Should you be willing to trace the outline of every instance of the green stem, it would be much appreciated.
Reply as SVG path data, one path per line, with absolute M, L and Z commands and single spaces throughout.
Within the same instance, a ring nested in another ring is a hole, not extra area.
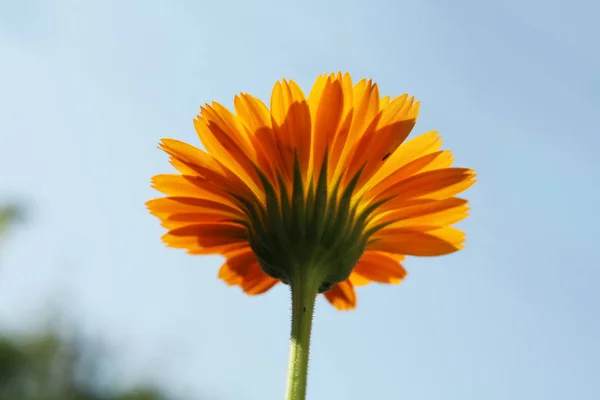
M 290 283 L 292 298 L 292 317 L 290 346 L 286 396 L 286 400 L 305 400 L 306 393 L 310 339 L 314 307 L 320 283 L 320 280 L 306 274 Z

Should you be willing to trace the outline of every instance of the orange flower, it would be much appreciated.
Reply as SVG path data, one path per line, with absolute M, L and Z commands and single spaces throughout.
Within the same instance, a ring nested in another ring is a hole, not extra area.
M 357 303 L 354 287 L 374 282 L 397 284 L 407 275 L 400 262 L 405 255 L 437 257 L 463 248 L 464 234 L 451 226 L 468 216 L 467 201 L 455 196 L 473 184 L 475 175 L 471 169 L 452 168 L 452 153 L 440 149 L 442 143 L 435 130 L 405 142 L 417 119 L 420 104 L 406 94 L 396 98 L 380 97 L 377 85 L 364 79 L 354 85 L 349 74 L 338 73 L 319 76 L 307 98 L 295 82 L 283 80 L 274 86 L 269 107 L 247 93 L 234 97 L 235 114 L 217 103 L 203 106 L 193 124 L 206 151 L 173 139 L 163 139 L 160 147 L 169 154 L 171 163 L 180 173 L 154 176 L 152 186 L 168 196 L 147 202 L 150 212 L 159 218 L 168 233 L 162 237 L 167 246 L 186 249 L 190 254 L 222 254 L 226 259 L 218 274 L 227 284 L 240 286 L 247 295 L 261 294 L 280 282 L 289 283 L 298 271 L 311 264 L 320 274 L 320 291 L 338 310 L 353 309 Z

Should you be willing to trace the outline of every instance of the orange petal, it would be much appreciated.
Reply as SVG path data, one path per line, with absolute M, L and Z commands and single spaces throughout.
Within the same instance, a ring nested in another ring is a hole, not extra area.
M 165 234 L 162 239 L 168 246 L 176 248 L 182 248 L 199 247 L 207 251 L 216 248 L 227 245 L 239 243 L 247 243 L 247 229 L 240 225 L 233 223 L 207 223 L 201 224 L 189 225 L 174 229 Z
M 289 85 L 292 98 L 294 102 L 288 113 L 285 124 L 291 126 L 288 132 L 292 133 L 294 140 L 294 145 L 297 150 L 302 173 L 307 175 L 310 159 L 312 140 L 312 123 L 309 106 L 303 92 L 295 82 L 290 81 Z M 291 117 L 292 121 L 288 122 Z
M 174 174 L 162 174 L 154 176 L 151 180 L 151 184 L 153 188 L 169 196 L 190 197 L 200 198 L 214 201 L 228 205 L 232 208 L 237 209 L 237 205 L 232 201 L 228 193 L 224 192 L 215 184 L 211 181 L 205 178 L 197 176 L 190 176 Z
M 376 130 L 376 124 L 375 119 L 378 115 L 380 102 L 378 86 L 370 80 L 363 79 L 354 86 L 353 97 L 354 102 L 353 106 L 352 121 L 346 141 L 345 145 L 337 162 L 335 173 L 333 180 L 335 181 L 342 174 L 346 173 L 351 178 L 358 170 L 361 166 L 357 160 L 349 170 L 350 161 L 356 157 L 356 153 L 361 154 L 365 150 L 357 144 L 364 136 Z
M 426 225 L 433 226 L 442 226 L 451 225 L 458 222 L 463 219 L 468 215 L 469 208 L 467 205 L 468 201 L 460 198 L 453 197 L 442 200 L 426 200 L 419 204 L 413 205 L 409 204 L 378 215 L 370 221 L 368 227 L 370 227 L 387 222 L 392 223 L 385 228 L 396 228 L 412 226 L 422 226 Z
M 355 287 L 364 286 L 372 282 L 370 279 L 366 278 L 363 276 L 352 271 L 348 279 L 349 279 L 353 286 Z
M 290 182 L 292 175 L 292 168 L 294 161 L 294 152 L 297 151 L 299 161 L 302 173 L 306 176 L 310 157 L 311 141 L 311 116 L 309 106 L 303 92 L 295 82 L 283 80 L 275 85 L 271 97 L 271 112 L 275 123 L 273 127 L 275 135 L 279 142 L 279 150 L 283 155 L 284 164 L 286 168 L 285 174 Z
M 441 148 L 442 142 L 437 131 L 431 131 L 420 135 L 402 144 L 394 153 L 390 155 L 389 160 L 390 167 L 407 164 L 424 155 L 430 153 L 437 151 Z
M 354 86 L 354 112 L 352 125 L 349 136 L 348 146 L 348 150 L 353 149 L 356 142 L 363 134 L 367 128 L 372 122 L 379 112 L 379 108 L 380 98 L 378 86 L 370 80 L 363 79 Z
M 258 261 L 249 246 L 242 249 L 225 255 L 227 259 L 225 263 L 221 267 L 218 274 L 218 277 L 223 280 L 229 285 L 237 285 L 241 284 L 243 276 L 245 276 L 248 272 L 249 265 Z
M 361 258 L 353 270 L 353 273 L 369 280 L 382 283 L 395 284 L 400 283 L 407 274 L 406 271 L 396 258 L 389 254 L 373 251 L 366 251 Z
M 277 284 L 280 281 L 276 279 L 269 276 L 263 272 L 258 263 L 256 263 L 251 265 L 249 272 L 244 278 L 242 285 L 242 288 L 245 293 L 249 295 L 258 295 L 263 293 L 267 291 Z
M 236 112 L 242 123 L 251 134 L 262 128 L 271 128 L 271 115 L 266 105 L 260 100 L 248 94 L 241 94 L 233 99 Z
M 425 172 L 433 170 L 449 168 L 452 164 L 454 160 L 450 151 L 437 151 L 420 157 L 400 167 L 396 164 L 394 170 L 390 170 L 384 166 L 379 170 L 359 192 L 357 192 L 357 196 L 361 195 L 364 191 L 369 190 L 365 199 L 371 199 L 377 196 L 384 190 L 395 184 L 411 177 L 419 173 Z M 385 171 L 385 176 L 381 173 Z
M 330 154 L 329 161 L 328 175 L 333 182 L 339 177 L 335 173 L 344 165 L 341 165 L 341 156 L 346 148 L 354 113 L 354 88 L 351 77 L 349 73 L 342 75 L 339 71 L 335 78 L 341 83 L 343 95 L 343 109 L 337 131 L 333 140 L 329 146 Z
M 327 79 L 320 98 L 317 109 L 312 132 L 312 160 L 310 164 L 315 174 L 318 175 L 323 162 L 326 149 L 330 150 L 341 121 L 342 113 L 344 108 L 342 87 L 340 82 L 332 76 Z
M 205 170 L 211 170 L 219 174 L 223 174 L 223 170 L 218 162 L 209 154 L 189 144 L 174 139 L 162 138 L 159 147 L 161 149 L 195 171 L 198 175 L 203 176 Z
M 149 200 L 146 204 L 147 207 L 152 214 L 161 218 L 171 214 L 184 213 L 216 212 L 236 216 L 240 215 L 238 210 L 226 204 L 213 200 L 191 197 L 174 196 L 172 197 L 160 198 Z
M 381 129 L 386 126 L 392 125 L 397 122 L 405 120 L 417 120 L 419 109 L 419 102 L 414 102 L 414 97 L 408 98 L 407 94 L 403 95 L 393 99 L 385 108 L 381 108 L 381 117 L 378 121 L 377 129 Z M 399 144 L 399 145 L 404 141 L 405 137 Z
M 382 97 L 380 100 L 379 108 L 382 109 L 383 109 L 390 103 L 390 99 L 391 99 L 389 95 L 388 96 Z
M 176 157 L 170 155 L 169 160 L 170 164 L 178 171 L 183 174 L 186 175 L 198 175 L 198 173 L 196 169 L 181 161 Z
M 195 243 L 185 247 L 188 254 L 195 255 L 223 254 L 242 249 L 248 246 L 248 243 L 244 241 L 241 242 L 231 243 L 220 246 L 210 247 L 203 247 Z
M 315 121 L 320 101 L 326 84 L 330 77 L 328 74 L 323 74 L 318 76 L 313 85 L 310 92 L 308 97 L 308 101 L 311 113 L 311 120 Z
M 189 225 L 193 225 L 213 223 L 230 222 L 233 218 L 232 216 L 215 211 L 216 212 L 182 213 L 170 214 L 162 219 L 161 225 L 167 229 L 171 230 Z
M 389 187 L 378 195 L 375 200 L 398 196 L 403 199 L 410 199 L 422 197 L 431 198 L 430 196 L 440 192 L 451 193 L 454 191 L 445 191 L 443 190 L 465 182 L 472 182 L 475 175 L 472 170 L 464 168 L 446 168 L 422 173 L 403 180 Z
M 248 195 L 250 192 L 248 185 L 241 180 L 238 176 L 210 155 L 197 148 L 186 143 L 171 139 L 162 139 L 160 148 L 169 154 L 180 163 L 191 169 L 197 174 L 210 180 L 221 189 L 226 191 Z
M 447 227 L 423 226 L 425 227 L 398 228 L 384 229 L 376 233 L 373 237 L 374 240 L 367 246 L 368 250 L 377 250 L 397 254 L 401 254 L 417 256 L 437 256 L 452 253 L 459 250 L 463 247 L 464 237 L 464 233 L 458 229 Z
M 201 108 L 201 113 L 194 121 L 194 125 L 197 133 L 208 152 L 221 162 L 222 164 L 242 181 L 259 197 L 261 197 L 262 191 L 259 184 L 259 180 L 253 165 L 256 158 L 254 148 L 248 144 L 248 140 L 239 131 L 243 129 L 236 117 L 223 107 L 215 103 L 215 107 L 219 108 L 220 112 L 208 105 Z
M 257 295 L 266 292 L 280 281 L 271 277 L 264 273 L 260 267 L 256 258 L 250 248 L 245 248 L 235 252 L 233 256 L 229 257 L 219 270 L 219 277 L 229 285 L 235 285 L 239 286 L 249 295 Z
M 410 119 L 397 121 L 378 130 L 368 132 L 359 142 L 357 146 L 361 151 L 356 153 L 357 157 L 350 163 L 351 167 L 358 168 L 364 165 L 358 184 L 359 188 L 369 181 L 372 176 L 382 167 L 388 155 L 394 151 L 410 133 L 416 122 L 416 119 Z
M 414 97 L 409 98 L 406 94 L 392 100 L 385 108 L 381 109 L 379 117 L 376 120 L 376 126 L 370 138 L 365 137 L 359 146 L 363 151 L 364 158 L 359 164 L 367 163 L 363 173 L 363 180 L 370 177 L 378 170 L 382 167 L 385 161 L 404 141 L 410 133 L 416 122 L 418 116 L 419 106 L 418 102 L 414 103 Z
M 422 198 L 435 199 L 439 200 L 450 197 L 463 192 L 472 186 L 476 181 L 476 174 L 472 171 L 469 178 L 463 181 L 450 185 L 441 188 L 435 191 L 426 194 L 420 197 Z
M 355 308 L 357 300 L 353 285 L 348 279 L 335 285 L 328 291 L 324 293 L 324 294 L 327 299 L 333 306 L 339 310 L 350 310 Z
M 235 141 L 251 160 L 255 160 L 255 154 L 254 147 L 249 135 L 242 122 L 242 120 L 228 109 L 217 102 L 211 103 L 212 109 L 207 108 L 211 113 L 204 116 L 209 120 L 213 121 L 221 127 L 224 131 L 228 132 Z
M 272 127 L 272 119 L 270 111 L 262 101 L 248 94 L 241 94 L 234 99 L 235 111 L 248 132 L 253 145 L 257 152 L 257 161 L 260 168 L 265 174 L 273 180 L 276 180 L 276 172 L 285 168 Z

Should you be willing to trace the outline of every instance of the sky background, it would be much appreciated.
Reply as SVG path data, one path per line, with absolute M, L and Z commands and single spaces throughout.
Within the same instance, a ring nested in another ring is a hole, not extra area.
M 471 200 L 472 214 L 461 226 L 469 233 L 466 250 L 443 258 L 408 258 L 409 278 L 400 286 L 371 285 L 358 290 L 359 304 L 354 312 L 338 313 L 322 299 L 317 302 L 308 393 L 310 399 L 531 400 L 600 399 L 600 303 L 598 254 L 600 183 L 600 99 L 599 6 L 592 1 L 341 1 L 68 1 L 0 0 L 0 201 L 22 201 L 28 218 L 2 246 L 0 277 L 0 323 L 12 329 L 42 329 L 44 312 L 55 308 L 112 347 L 121 366 L 113 372 L 120 382 L 153 380 L 203 398 L 259 400 L 283 398 L 288 353 L 289 293 L 283 284 L 262 296 L 251 298 L 217 280 L 220 257 L 192 257 L 159 242 L 164 229 L 147 213 L 143 202 L 158 195 L 149 186 L 150 176 L 171 171 L 166 155 L 155 147 L 161 137 L 172 137 L 199 145 L 191 121 L 203 103 L 215 100 L 231 107 L 234 94 L 247 91 L 267 101 L 274 81 L 284 77 L 296 80 L 307 91 L 318 74 L 340 70 L 378 81 L 382 94 L 412 93 L 423 103 L 415 134 L 437 128 L 460 165 L 476 169 L 480 180 L 465 196 Z

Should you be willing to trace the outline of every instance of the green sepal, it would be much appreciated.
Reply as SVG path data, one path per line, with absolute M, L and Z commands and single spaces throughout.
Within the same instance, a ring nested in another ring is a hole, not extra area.
M 323 229 L 325 225 L 325 216 L 327 205 L 328 193 L 327 182 L 328 160 L 328 151 L 326 148 L 324 159 L 321 168 L 315 192 L 315 198 L 312 218 L 310 221 L 310 226 L 309 230 L 315 240 L 319 241 L 323 234 Z
M 303 240 L 305 236 L 306 232 L 305 204 L 304 191 L 304 186 L 297 151 L 295 151 L 294 156 L 293 186 L 292 195 L 292 221 L 291 226 L 292 238 L 298 240 Z M 297 235 L 293 235 L 296 231 Z
M 332 186 L 328 186 L 328 151 L 326 150 L 316 183 L 311 179 L 305 188 L 297 152 L 294 155 L 294 165 L 292 173 L 291 194 L 283 177 L 277 172 L 276 189 L 273 183 L 257 168 L 257 174 L 263 186 L 265 195 L 264 203 L 256 198 L 248 200 L 238 196 L 234 196 L 248 217 L 248 222 L 243 225 L 248 227 L 250 245 L 263 271 L 269 275 L 286 283 L 290 283 L 302 276 L 307 268 L 313 271 L 310 275 L 320 280 L 319 292 L 327 291 L 335 284 L 348 278 L 352 270 L 362 255 L 372 234 L 384 225 L 378 226 L 365 230 L 374 211 L 390 199 L 384 200 L 371 204 L 359 213 L 360 198 L 353 198 L 354 194 L 364 168 L 358 170 L 347 185 L 342 185 L 342 176 Z
M 291 232 L 292 216 L 291 203 L 290 199 L 286 185 L 281 176 L 281 174 L 277 171 L 278 184 L 279 184 L 281 215 L 284 226 L 286 232 Z

